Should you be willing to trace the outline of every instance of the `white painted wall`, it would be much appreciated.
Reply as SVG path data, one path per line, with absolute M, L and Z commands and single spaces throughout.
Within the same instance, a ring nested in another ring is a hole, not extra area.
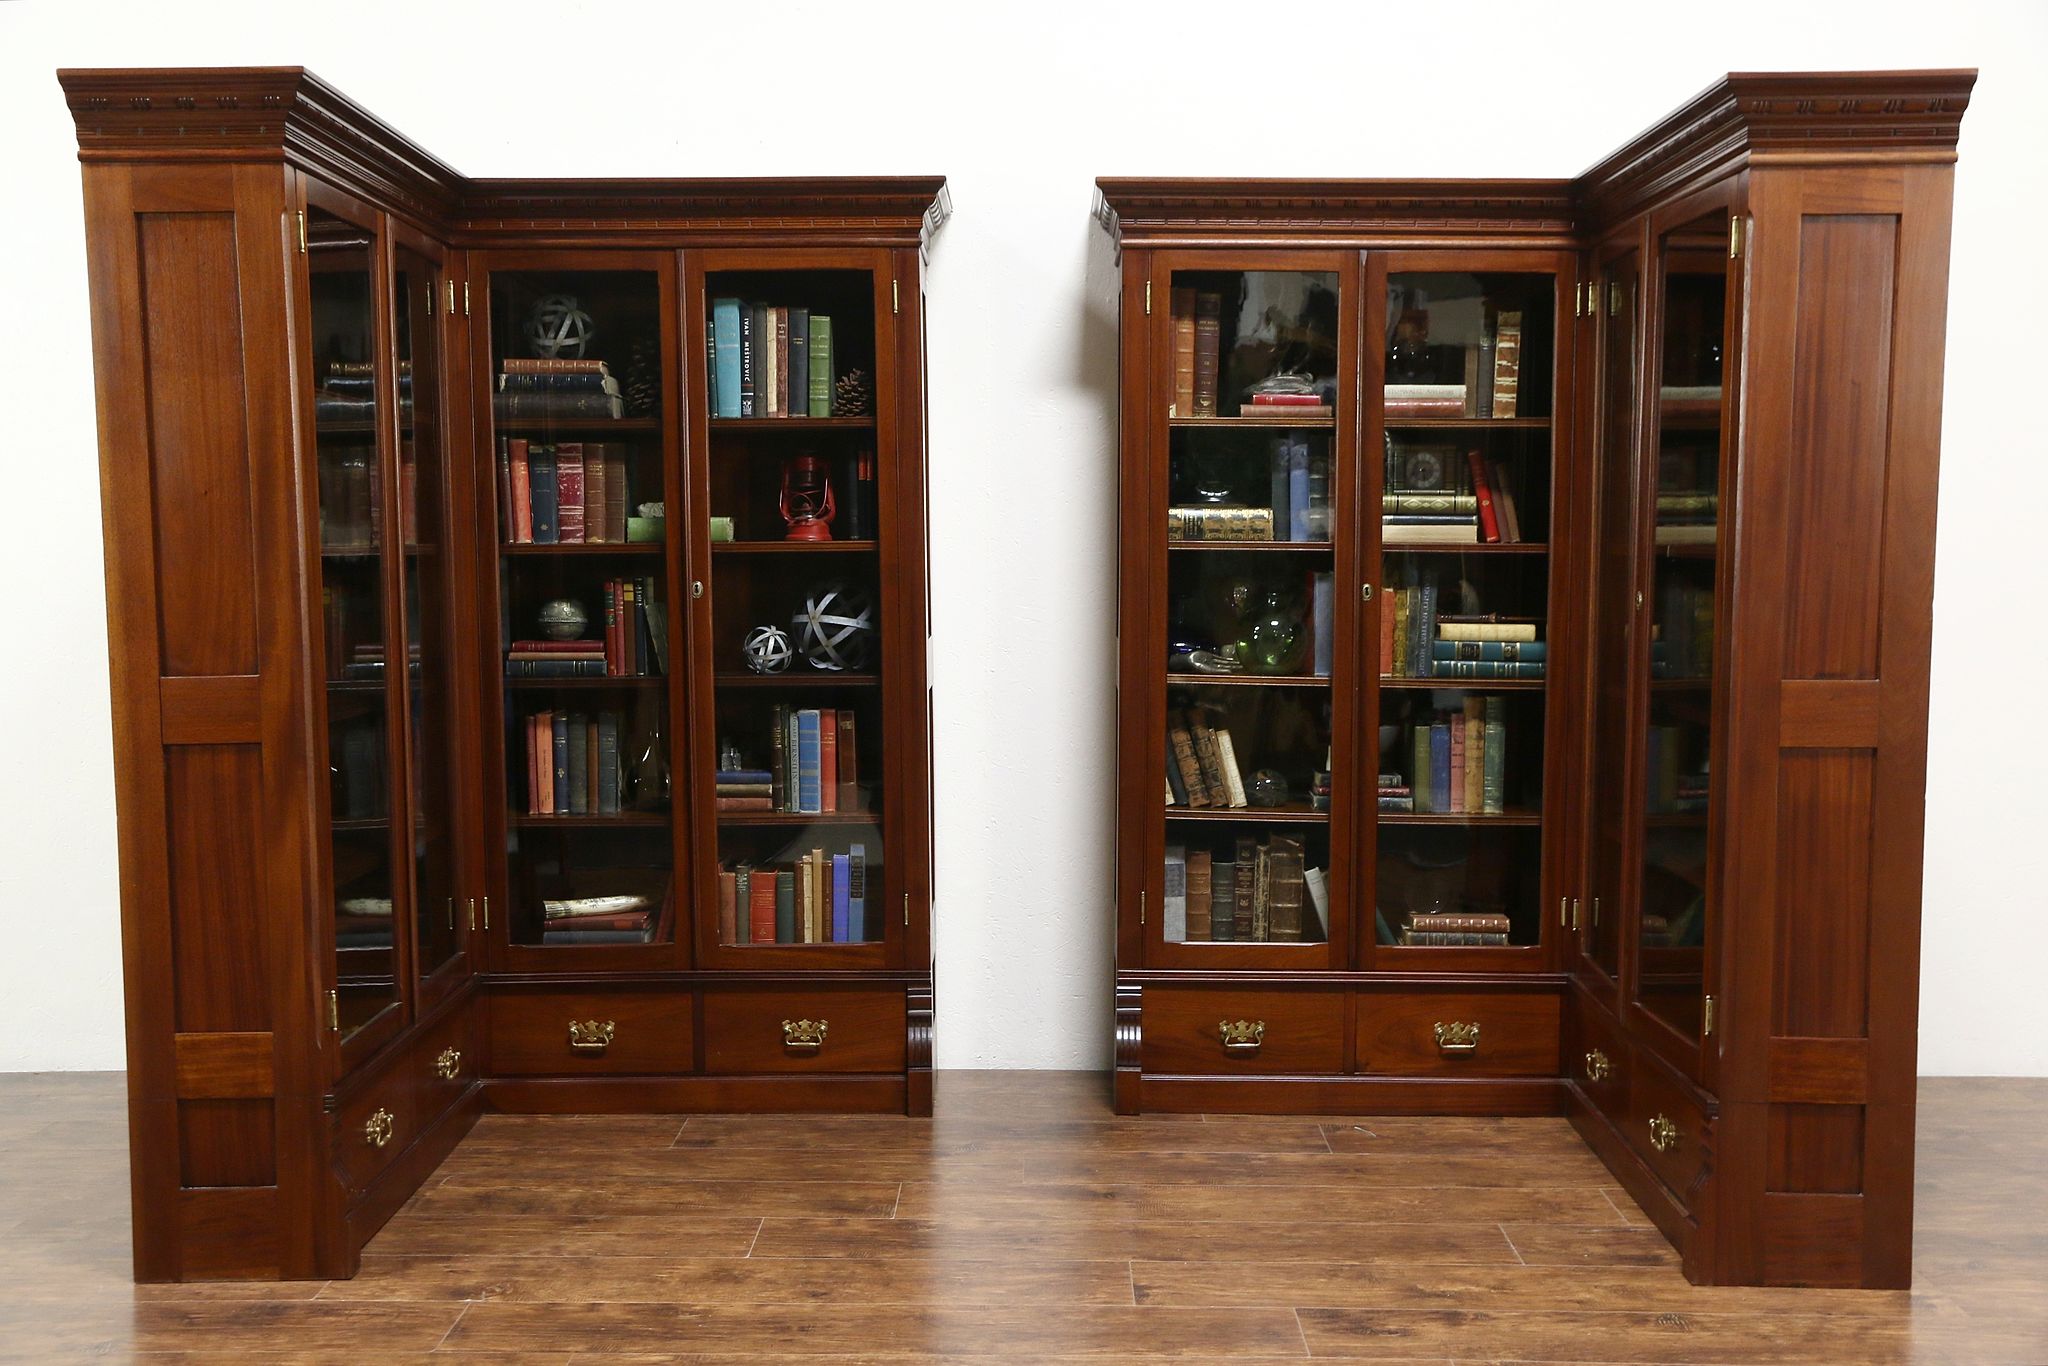
M 53 68 L 303 62 L 465 173 L 529 176 L 945 172 L 958 212 L 939 240 L 929 281 L 938 802 L 939 1060 L 942 1067 L 1105 1067 L 1109 1042 L 1114 309 L 1108 250 L 1087 216 L 1094 175 L 1569 176 L 1729 70 L 1978 65 L 1983 74 L 1965 124 L 1957 184 L 1929 779 L 1922 1066 L 1929 1073 L 2048 1074 L 2041 971 L 2048 962 L 2048 723 L 2043 723 L 2048 455 L 2040 397 L 2041 305 L 2040 235 L 2048 216 L 2048 8 L 2035 3 L 1614 5 L 1408 5 L 1033 4 L 1011 18 L 994 6 L 936 3 L 641 6 L 629 3 L 97 5 L 0 4 L 0 375 L 6 376 L 0 594 L 9 641 L 0 674 L 0 1069 L 118 1068 L 122 1062 L 115 850 L 86 278 L 71 128 Z

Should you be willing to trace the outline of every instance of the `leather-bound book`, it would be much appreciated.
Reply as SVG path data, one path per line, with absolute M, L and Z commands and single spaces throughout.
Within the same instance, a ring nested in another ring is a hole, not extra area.
M 608 472 L 602 443 L 589 442 L 582 445 L 584 540 L 590 543 L 607 542 L 609 522 L 608 495 Z
M 1171 310 L 1174 384 L 1173 415 L 1183 417 L 1192 416 L 1195 412 L 1196 291 L 1190 287 L 1176 287 L 1171 292 Z
M 1186 886 L 1187 942 L 1208 942 L 1211 937 L 1212 891 L 1212 854 L 1205 850 L 1192 850 L 1187 855 Z
M 794 869 L 784 868 L 778 870 L 775 876 L 775 914 L 773 939 L 775 943 L 788 944 L 799 942 L 797 918 L 796 877 Z
M 837 739 L 836 755 L 838 792 L 838 810 L 853 811 L 860 809 L 856 735 L 856 712 L 850 708 L 838 710 L 836 719 Z
M 1274 942 L 1299 942 L 1303 941 L 1305 876 L 1304 854 L 1300 842 L 1289 837 L 1275 836 L 1271 842 L 1269 861 L 1271 868 L 1268 898 L 1268 916 L 1270 939 Z
M 1248 836 L 1238 838 L 1236 846 L 1236 876 L 1233 905 L 1234 939 L 1240 942 L 1250 942 L 1253 938 L 1253 897 L 1256 879 L 1258 847 L 1254 839 Z
M 1218 409 L 1218 383 L 1220 360 L 1220 340 L 1222 297 L 1219 293 L 1199 292 L 1196 298 L 1194 355 L 1193 416 L 1216 416 Z
M 1237 864 L 1229 861 L 1219 861 L 1212 864 L 1212 893 L 1210 901 L 1210 939 L 1216 942 L 1227 942 L 1236 940 L 1234 905 L 1236 900 Z
M 1195 743 L 1189 730 L 1183 727 L 1172 727 L 1169 733 L 1172 760 L 1186 795 L 1187 804 L 1194 808 L 1205 808 L 1211 805 L 1209 793 L 1196 752 Z
M 821 711 L 819 719 L 819 812 L 837 812 L 839 787 L 837 760 L 838 740 L 837 713 L 830 709 Z
M 777 941 L 777 888 L 781 874 L 765 869 L 756 870 L 749 882 L 749 943 L 772 943 Z
M 724 944 L 737 943 L 737 908 L 738 882 L 736 874 L 731 871 L 721 870 L 718 875 L 719 900 L 718 904 L 719 926 L 719 943 Z

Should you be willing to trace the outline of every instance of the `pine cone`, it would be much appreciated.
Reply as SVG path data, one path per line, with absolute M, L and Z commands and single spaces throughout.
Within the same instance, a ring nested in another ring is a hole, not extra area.
M 873 409 L 872 381 L 864 370 L 856 368 L 842 376 L 836 381 L 833 408 L 833 416 L 848 417 L 867 416 Z
M 624 409 L 629 416 L 644 416 L 658 413 L 660 404 L 660 373 L 658 340 L 642 335 L 630 341 L 621 387 Z

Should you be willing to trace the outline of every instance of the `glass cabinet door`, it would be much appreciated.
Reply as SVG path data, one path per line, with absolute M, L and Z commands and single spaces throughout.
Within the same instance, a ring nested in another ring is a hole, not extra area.
M 452 584 L 448 553 L 449 515 L 442 413 L 441 272 L 437 264 L 409 246 L 399 245 L 394 252 L 393 313 L 396 400 L 399 430 L 397 499 L 401 554 L 409 726 L 409 782 L 416 976 L 424 982 L 457 954 L 461 944 L 457 899 L 455 774 L 459 761 L 454 749 Z
M 330 828 L 337 1021 L 344 1043 L 400 1000 L 399 949 L 395 933 L 392 739 L 395 696 L 387 670 L 387 483 L 378 437 L 383 415 L 377 381 L 377 238 L 373 232 L 317 206 L 307 209 L 306 224 L 318 495 L 322 623 L 330 793 Z
M 1378 638 L 1365 646 L 1377 669 L 1376 760 L 1372 967 L 1396 969 L 1481 961 L 1507 967 L 1529 961 L 1541 942 L 1547 661 L 1557 276 L 1547 273 L 1405 271 L 1390 265 L 1379 326 L 1384 347 L 1383 440 L 1377 463 L 1379 568 Z
M 1578 924 L 1587 959 L 1610 980 L 1620 974 L 1620 934 L 1626 890 L 1631 791 L 1628 753 L 1634 608 L 1638 491 L 1636 350 L 1638 342 L 1640 264 L 1633 249 L 1609 259 L 1597 274 L 1594 306 L 1600 359 L 1595 433 L 1597 497 L 1594 708 L 1591 727 L 1592 765 L 1590 873 Z
M 1328 965 L 1347 928 L 1332 918 L 1349 893 L 1342 851 L 1351 768 L 1337 703 L 1358 685 L 1350 647 L 1356 590 L 1338 593 L 1339 568 L 1355 583 L 1348 546 L 1353 526 L 1340 424 L 1352 418 L 1344 397 L 1340 270 L 1334 269 L 1173 269 L 1169 275 L 1167 332 L 1173 388 L 1163 396 L 1165 461 L 1151 495 L 1165 567 L 1157 649 L 1165 711 L 1158 842 L 1165 860 L 1157 951 L 1164 966 Z
M 1636 892 L 1635 1005 L 1682 1037 L 1697 1041 L 1702 1023 L 1705 958 L 1710 903 L 1708 820 L 1712 760 L 1720 499 L 1730 484 L 1724 464 L 1724 379 L 1729 283 L 1729 215 L 1720 209 L 1667 233 L 1659 240 L 1661 344 L 1653 366 L 1655 459 L 1648 471 L 1649 572 L 1641 579 L 1651 640 L 1635 657 L 1648 674 L 1642 769 L 1644 832 Z
M 703 653 L 711 726 L 695 752 L 710 799 L 704 830 L 717 855 L 700 903 L 716 909 L 716 924 L 702 931 L 712 965 L 859 966 L 883 963 L 897 895 L 888 872 L 891 839 L 887 761 L 892 740 L 884 687 L 896 623 L 886 617 L 883 569 L 895 455 L 877 410 L 887 299 L 875 269 L 823 264 L 801 269 L 721 268 L 726 260 L 712 256 L 702 277 L 700 305 L 706 350 L 704 440 L 695 468 L 711 608 Z
M 588 959 L 602 950 L 674 941 L 677 846 L 672 767 L 680 693 L 670 671 L 671 538 L 668 533 L 671 378 L 672 267 L 590 268 L 586 257 L 489 271 L 486 384 L 496 505 L 498 649 L 501 664 L 506 852 L 503 932 L 514 950 L 543 949 Z

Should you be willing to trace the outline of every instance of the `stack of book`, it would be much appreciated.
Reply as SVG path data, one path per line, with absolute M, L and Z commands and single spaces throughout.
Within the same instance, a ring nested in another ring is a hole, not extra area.
M 1518 505 L 1506 463 L 1473 449 L 1460 456 L 1451 448 L 1399 448 L 1389 441 L 1382 494 L 1382 540 L 1385 545 L 1449 544 L 1511 544 L 1523 541 Z
M 1716 542 L 1718 527 L 1718 493 L 1711 490 L 1681 492 L 1659 492 L 1656 497 L 1655 543 L 1659 545 L 1710 545 Z
M 1499 614 L 1438 615 L 1439 590 L 1435 584 L 1425 583 L 1392 590 L 1381 611 L 1380 674 L 1387 678 L 1494 679 L 1542 679 L 1545 675 L 1546 643 L 1537 639 L 1539 624 L 1535 619 L 1506 617 Z
M 1714 593 L 1712 587 L 1669 581 L 1662 585 L 1657 604 L 1657 618 L 1653 626 L 1652 677 L 1663 679 L 1707 678 L 1712 674 L 1715 639 L 1714 618 Z
M 1685 764 L 1688 736 L 1685 727 L 1674 725 L 1654 725 L 1648 728 L 1647 738 L 1648 810 L 1655 814 L 1696 814 L 1707 810 L 1709 791 L 1708 774 L 1703 770 L 1690 768 Z
M 604 420 L 624 417 L 624 407 L 619 386 L 604 362 L 592 359 L 533 359 L 509 358 L 504 361 L 493 401 L 494 416 L 499 419 Z
M 649 943 L 654 930 L 653 903 L 649 897 L 631 894 L 543 900 L 543 926 L 542 941 L 543 945 L 629 943 Z
M 1383 812 L 1411 812 L 1415 810 L 1413 788 L 1400 773 L 1380 773 L 1377 779 L 1377 808 Z
M 384 676 L 386 665 L 385 649 L 381 641 L 357 642 L 351 649 L 342 673 L 343 679 L 358 681 L 378 680 Z M 415 642 L 408 646 L 408 667 L 411 676 L 418 677 L 421 660 L 421 646 Z
M 498 439 L 497 486 L 500 525 L 508 544 L 569 544 L 626 543 L 637 518 L 628 518 L 631 498 L 625 448 L 618 443 L 590 442 L 535 443 L 525 438 Z
M 794 708 L 779 703 L 771 709 L 771 732 L 768 749 L 772 757 L 768 772 L 770 807 L 765 809 L 804 815 L 860 810 L 856 713 L 851 709 Z
M 1168 942 L 1322 942 L 1328 922 L 1326 871 L 1307 867 L 1301 840 L 1276 833 L 1261 842 L 1249 836 L 1236 839 L 1225 856 L 1177 845 L 1167 847 L 1164 892 L 1165 935 Z
M 711 307 L 709 385 L 710 412 L 716 418 L 832 417 L 836 374 L 832 318 L 807 308 L 757 304 L 729 297 L 714 299 Z
M 1241 408 L 1240 417 L 1253 420 L 1277 422 L 1334 416 L 1334 406 L 1323 392 L 1301 393 L 1251 393 Z
M 773 798 L 772 773 L 768 770 L 722 769 L 715 773 L 715 808 L 720 811 L 771 811 L 775 809 Z
M 1493 313 L 1490 328 L 1481 340 L 1463 347 L 1463 377 L 1458 383 L 1390 381 L 1383 390 L 1383 412 L 1388 420 L 1466 417 L 1512 419 L 1518 415 L 1519 364 L 1523 316 L 1518 310 Z
M 787 862 L 764 866 L 744 864 L 719 870 L 720 941 L 726 944 L 815 944 L 867 942 L 875 936 L 868 922 L 868 863 L 865 845 L 853 842 L 843 854 L 815 848 Z
M 1273 509 L 1262 507 L 1191 505 L 1168 507 L 1167 540 L 1172 541 L 1271 541 L 1275 539 L 1276 518 Z
M 1399 941 L 1402 946 L 1505 946 L 1509 944 L 1510 922 L 1508 915 L 1496 912 L 1469 911 L 1451 912 L 1409 912 L 1402 923 Z
M 351 896 L 339 899 L 336 906 L 335 924 L 336 946 L 343 948 L 382 948 L 391 945 L 393 929 L 393 903 L 389 897 Z
M 1505 698 L 1495 696 L 1465 698 L 1462 711 L 1440 710 L 1429 723 L 1411 726 L 1410 745 L 1412 760 L 1407 809 L 1418 813 L 1503 815 L 1506 753 Z
M 1247 792 L 1228 727 L 1211 727 L 1202 708 L 1189 708 L 1182 719 L 1169 714 L 1167 780 L 1169 806 L 1182 806 L 1198 809 L 1242 809 L 1248 806 Z
M 609 672 L 604 642 L 592 640 L 567 640 L 515 640 L 506 654 L 506 673 L 508 677 L 557 678 L 606 676 Z
M 622 811 L 623 775 L 619 746 L 626 727 L 622 715 L 608 711 L 590 715 L 546 709 L 524 717 L 527 813 L 531 816 L 612 815 Z
M 328 363 L 315 396 L 315 413 L 317 422 L 369 422 L 375 415 L 374 367 L 371 362 L 335 362 Z M 401 419 L 410 417 L 413 405 L 411 361 L 400 361 L 397 373 Z

